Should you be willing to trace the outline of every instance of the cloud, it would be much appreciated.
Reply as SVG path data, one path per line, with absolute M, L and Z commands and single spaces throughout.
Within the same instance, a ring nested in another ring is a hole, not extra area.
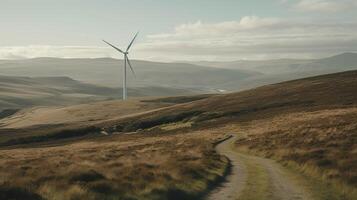
M 287 3 L 291 5 L 293 9 L 300 11 L 309 12 L 322 12 L 329 13 L 345 11 L 350 10 L 357 8 L 357 4 L 355 0 L 303 0 L 293 1 L 285 0 L 281 2 L 283 3 Z
M 132 59 L 140 59 L 162 61 L 197 60 L 228 60 L 251 59 L 298 58 L 305 58 L 322 57 L 345 52 L 353 52 L 357 51 L 357 22 L 339 22 L 303 21 L 274 18 L 263 18 L 255 16 L 247 16 L 235 21 L 225 21 L 217 23 L 207 23 L 200 21 L 179 25 L 170 32 L 150 35 L 140 43 L 135 44 L 130 55 Z M 43 57 L 60 57 L 67 58 L 80 57 L 78 58 L 114 57 L 121 58 L 120 54 L 104 44 L 101 46 L 41 46 L 7 47 L 0 47 L 0 58 L 5 59 Z
M 219 23 L 211 24 L 205 24 L 200 21 L 194 22 L 196 23 L 183 24 L 176 27 L 174 34 L 163 34 L 151 35 L 147 37 L 150 39 L 163 39 L 171 37 L 182 38 L 196 36 L 201 37 L 201 35 L 206 35 L 217 36 L 228 33 L 226 31 L 232 32 L 245 30 L 262 29 L 265 27 L 274 26 L 272 25 L 277 24 L 281 21 L 276 18 L 260 18 L 256 16 L 245 16 L 239 21 L 228 21 Z
M 150 52 L 152 56 L 160 56 L 172 59 L 211 60 L 257 59 L 291 57 L 306 57 L 323 56 L 348 51 L 357 51 L 357 22 L 346 23 L 320 22 L 306 22 L 286 20 L 274 18 L 260 18 L 256 16 L 247 16 L 238 21 L 234 21 L 215 23 L 204 23 L 200 21 L 177 26 L 172 33 L 167 33 L 152 35 L 149 36 L 147 41 L 139 46 L 140 52 L 145 51 Z
M 110 49 L 105 47 L 85 46 L 57 46 L 35 45 L 31 45 L 29 46 L 18 46 L 4 47 L 0 47 L 0 59 L 19 59 L 24 58 L 47 57 L 51 57 L 72 58 L 84 58 L 107 57 L 114 56 Z

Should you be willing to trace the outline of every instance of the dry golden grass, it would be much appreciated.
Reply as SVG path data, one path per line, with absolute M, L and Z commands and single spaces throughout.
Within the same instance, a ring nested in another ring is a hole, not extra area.
M 72 140 L 72 144 L 63 144 L 59 142 L 63 137 L 46 137 L 41 139 L 53 139 L 52 143 L 63 146 L 5 150 L 0 150 L 0 195 L 22 195 L 23 199 L 37 199 L 36 194 L 48 199 L 176 199 L 194 198 L 203 193 L 213 181 L 222 176 L 227 166 L 227 161 L 216 154 L 213 150 L 212 142 L 220 137 L 222 133 L 240 132 L 243 137 L 239 142 L 239 147 L 245 147 L 283 161 L 296 163 L 300 169 L 308 168 L 329 180 L 336 180 L 345 185 L 356 187 L 356 141 L 357 71 L 293 81 L 263 87 L 238 93 L 215 96 L 190 103 L 185 103 L 151 111 L 115 117 L 115 112 L 106 120 L 97 119 L 93 121 L 94 131 L 103 128 L 109 132 L 121 132 L 121 135 L 98 137 L 95 133 L 91 141 Z M 15 137 L 22 138 L 29 137 L 29 140 L 19 140 L 32 147 L 36 144 L 37 140 L 30 140 L 35 134 L 43 136 L 50 133 L 48 127 L 34 129 L 0 130 L 0 141 Z M 79 130 L 76 126 L 71 126 L 70 134 Z M 92 116 L 86 111 L 78 110 L 85 115 Z M 140 132 L 132 135 L 126 135 L 127 132 Z M 12 144 L 2 143 L 4 148 Z M 223 125 L 229 125 L 223 129 Z
M 176 123 L 171 123 L 162 125 L 157 128 L 160 128 L 162 130 L 167 131 L 179 129 L 184 128 L 189 128 L 193 125 L 192 124 L 191 122 L 178 122 Z
M 133 99 L 126 101 L 117 100 L 107 101 L 63 107 L 37 107 L 25 109 L 20 111 L 14 115 L 4 119 L 0 120 L 2 128 L 26 128 L 31 126 L 65 124 L 82 124 L 89 125 L 100 121 L 111 120 L 120 118 L 167 106 L 174 104 L 172 103 L 149 101 L 150 98 L 146 98 L 143 102 L 144 98 L 142 99 Z
M 152 136 L 147 136 L 139 134 L 133 135 L 114 135 L 110 137 L 91 141 L 78 142 L 73 144 L 53 147 L 2 150 L 0 162 L 0 192 L 5 190 L 1 188 L 22 189 L 32 195 L 36 194 L 43 198 L 50 199 L 188 199 L 197 197 L 205 192 L 208 186 L 216 181 L 226 171 L 227 161 L 213 151 L 212 143 L 223 136 L 214 132 L 204 131 L 206 132 L 194 132 L 187 134 L 171 134 Z
M 334 183 L 339 183 L 337 189 L 348 191 L 357 195 L 357 190 L 352 188 L 357 188 L 357 107 L 352 108 L 322 110 L 311 112 L 301 112 L 281 115 L 269 119 L 255 120 L 245 124 L 239 128 L 239 131 L 245 133 L 236 143 L 237 147 L 269 157 L 272 157 L 292 166 L 296 167 L 308 174 L 320 178 L 324 181 Z
M 154 111 L 158 111 L 164 107 L 173 105 L 173 103 L 168 103 L 164 101 L 156 102 L 155 101 L 151 102 L 151 98 L 142 98 L 138 99 L 131 99 L 127 101 L 116 100 L 91 103 L 65 107 L 36 107 L 22 110 L 11 116 L 0 120 L 0 146 L 5 146 L 9 143 L 13 144 L 14 140 L 24 140 L 28 141 L 19 143 L 28 143 L 29 140 L 44 141 L 49 139 L 43 139 L 50 135 L 56 135 L 64 139 L 60 135 L 69 130 L 72 132 L 81 132 L 77 130 L 89 129 L 97 130 L 77 135 L 76 137 L 90 135 L 100 135 L 100 131 L 101 127 L 94 127 L 93 125 L 104 122 L 108 120 L 119 120 L 125 118 L 132 117 Z

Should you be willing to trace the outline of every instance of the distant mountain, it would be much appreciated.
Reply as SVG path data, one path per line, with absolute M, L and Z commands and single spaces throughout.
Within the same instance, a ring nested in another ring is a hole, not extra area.
M 83 83 L 67 77 L 39 77 L 35 78 L 23 77 L 0 76 L 0 111 L 5 110 L 8 112 L 12 112 L 6 109 L 17 109 L 32 106 L 66 105 L 76 104 L 108 99 L 121 98 L 121 88 L 113 88 Z M 208 91 L 201 91 L 193 89 L 167 88 L 165 87 L 137 87 L 133 88 L 129 88 L 128 92 L 131 97 L 156 96 L 170 96 L 203 93 Z
M 315 61 L 323 66 L 330 67 L 328 68 L 347 69 L 356 69 L 357 65 L 357 53 L 344 53 L 339 55 L 338 55 L 322 59 Z
M 142 90 L 135 92 L 134 96 L 147 95 L 176 94 L 180 90 L 194 92 L 208 93 L 215 92 L 236 91 L 253 88 L 259 86 L 284 81 L 318 75 L 357 69 L 357 53 L 345 53 L 327 58 L 306 60 L 292 59 L 285 59 L 258 61 L 209 62 L 179 63 L 168 63 L 133 60 L 132 63 L 136 72 L 136 78 L 128 73 L 128 84 L 130 89 L 147 88 L 147 91 Z M 110 58 L 84 59 L 37 58 L 33 59 L 17 60 L 0 60 L 0 74 L 10 76 L 49 77 L 60 76 L 70 77 L 81 82 L 109 87 L 120 87 L 122 84 L 122 75 L 123 61 Z M 62 84 L 72 84 L 68 80 Z M 46 81 L 45 77 L 40 81 Z M 52 77 L 49 81 L 55 81 Z M 85 90 L 92 90 L 90 87 Z M 83 85 L 80 89 L 84 90 Z
M 233 90 L 240 81 L 249 77 L 259 75 L 260 73 L 247 70 L 235 69 L 220 69 L 183 63 L 164 63 L 133 60 L 132 63 L 137 76 L 135 79 L 131 74 L 128 74 L 129 87 L 162 87 L 185 88 L 194 88 L 206 90 Z M 121 86 L 122 80 L 122 75 L 123 61 L 110 58 L 86 59 L 71 59 L 49 58 L 34 58 L 36 59 L 16 60 L 0 60 L 0 73 L 4 75 L 19 76 L 23 75 L 30 76 L 67 76 L 83 82 L 100 85 L 114 87 Z
M 251 61 L 239 60 L 241 61 L 221 62 L 208 62 L 210 61 L 193 62 L 193 64 L 197 64 L 212 67 L 227 69 L 239 69 L 243 70 L 256 71 L 265 74 L 275 74 L 292 73 L 299 72 L 310 73 L 308 72 L 316 73 L 313 71 L 319 71 L 323 73 L 337 72 L 349 70 L 357 69 L 357 53 L 345 53 L 327 58 L 317 59 L 281 59 L 273 60 Z
M 221 62 L 197 62 L 193 63 L 223 69 L 234 69 L 254 71 L 262 73 L 256 76 L 252 76 L 239 82 L 239 89 L 249 89 L 255 87 L 278 82 L 302 78 L 312 76 L 347 71 L 357 69 L 357 53 L 343 53 L 343 54 L 321 59 L 300 60 L 298 59 L 280 59 L 276 60 L 254 61 L 243 61 Z

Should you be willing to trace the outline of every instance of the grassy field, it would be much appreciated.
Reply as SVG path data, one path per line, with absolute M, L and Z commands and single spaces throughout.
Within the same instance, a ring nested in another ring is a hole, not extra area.
M 111 123 L 120 124 L 124 130 L 134 130 L 143 128 L 166 127 L 163 124 L 180 122 L 185 125 L 190 124 L 190 128 L 184 127 L 185 130 L 216 129 L 225 124 L 237 125 L 229 131 L 242 133 L 244 137 L 236 143 L 240 149 L 247 149 L 251 152 L 275 159 L 287 165 L 292 166 L 297 170 L 309 177 L 315 177 L 318 184 L 324 183 L 329 186 L 323 187 L 333 190 L 337 195 L 336 199 L 342 198 L 351 199 L 356 198 L 356 156 L 357 120 L 356 116 L 357 102 L 357 71 L 347 72 L 304 79 L 266 86 L 251 90 L 226 95 L 216 96 L 186 104 L 171 107 L 142 116 L 134 121 L 130 119 L 121 121 L 109 122 L 104 126 L 112 126 Z
M 283 115 L 268 119 L 251 121 L 240 127 L 240 132 L 244 132 L 246 135 L 236 142 L 236 146 L 241 149 L 278 160 L 294 169 L 321 180 L 319 182 L 329 183 L 334 190 L 336 196 L 340 192 L 340 196 L 357 197 L 357 181 L 357 156 L 356 152 L 357 146 L 357 108 L 353 108 L 333 109 L 310 112 L 301 112 Z M 334 197 L 330 199 L 340 199 Z
M 36 199 L 36 196 L 48 199 L 194 199 L 204 194 L 207 188 L 217 182 L 227 169 L 229 163 L 225 158 L 218 155 L 212 150 L 213 143 L 221 138 L 221 134 L 213 132 L 195 132 L 188 134 L 173 134 L 150 136 L 140 134 L 132 135 L 115 135 L 108 137 L 71 144 L 52 147 L 1 150 L 0 169 L 0 195 L 1 199 L 11 198 L 15 194 L 20 199 Z M 9 191 L 22 191 L 13 194 Z
M 204 98 L 166 98 L 143 103 L 164 103 L 166 107 L 150 109 L 118 116 L 113 112 L 105 119 L 105 112 L 99 115 L 106 120 L 96 119 L 89 123 L 76 123 L 65 126 L 59 125 L 54 127 L 34 126 L 24 129 L 0 129 L 0 139 L 16 138 L 15 142 L 3 143 L 0 158 L 0 195 L 24 195 L 22 199 L 41 198 L 58 199 L 195 199 L 202 195 L 215 183 L 220 180 L 229 167 L 228 161 L 214 152 L 213 144 L 227 133 L 233 133 L 241 135 L 235 146 L 239 149 L 276 159 L 290 168 L 316 180 L 310 187 L 316 187 L 323 184 L 337 194 L 345 195 L 347 199 L 353 199 L 356 189 L 356 180 L 357 92 L 357 71 L 348 72 L 304 79 L 266 86 L 241 92 Z M 251 163 L 250 173 L 262 180 L 260 185 L 247 185 L 261 191 L 267 191 L 264 172 Z M 91 110 L 84 111 L 81 109 L 77 112 L 86 112 L 77 119 L 90 117 Z M 104 136 L 99 133 L 103 130 L 112 135 Z M 167 101 L 180 104 L 167 106 Z M 100 108 L 92 112 L 97 115 Z M 115 109 L 108 108 L 107 113 Z
M 150 98 L 142 98 L 140 99 L 133 99 L 126 101 L 116 100 L 106 101 L 63 107 L 36 107 L 25 109 L 18 111 L 13 115 L 7 117 L 0 120 L 0 146 L 8 144 L 29 143 L 26 141 L 40 141 L 52 139 L 62 139 L 75 136 L 100 135 L 101 127 L 93 127 L 94 124 L 108 120 L 113 120 L 142 114 L 146 112 L 173 105 L 176 103 L 161 101 L 150 101 Z
M 128 101 L 115 100 L 98 102 L 64 107 L 36 107 L 20 110 L 16 114 L 1 120 L 0 121 L 2 128 L 13 128 L 11 129 L 27 128 L 33 126 L 43 125 L 70 124 L 80 124 L 89 125 L 110 119 L 114 119 L 144 112 L 167 106 L 173 105 L 176 103 L 170 103 L 163 101 L 150 101 L 150 98 L 143 98 L 139 99 L 132 99 Z

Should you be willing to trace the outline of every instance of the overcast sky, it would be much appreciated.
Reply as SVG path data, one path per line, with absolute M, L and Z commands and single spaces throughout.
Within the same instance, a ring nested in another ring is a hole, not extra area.
M 132 59 L 141 59 L 159 61 L 215 60 L 219 61 L 247 59 L 304 58 L 323 57 L 345 52 L 357 52 L 357 0 L 202 0 L 0 0 L 0 59 L 11 59 L 41 57 L 119 57 L 117 53 L 105 45 L 101 40 L 105 39 L 124 49 L 137 30 L 141 30 L 137 41 L 134 45 L 131 54 Z

